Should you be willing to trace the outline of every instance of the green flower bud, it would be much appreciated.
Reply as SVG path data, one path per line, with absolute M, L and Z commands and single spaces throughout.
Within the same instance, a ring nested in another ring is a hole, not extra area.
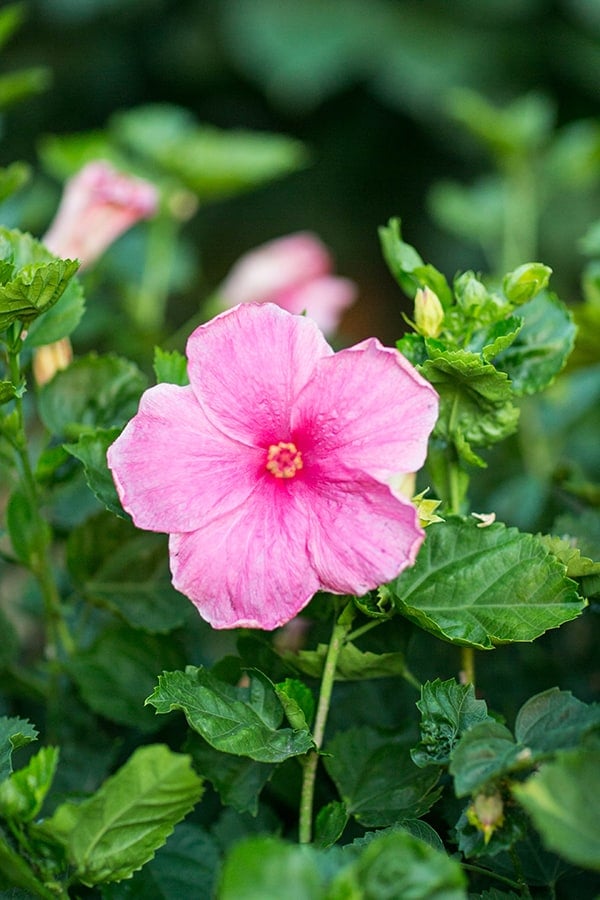
M 470 270 L 460 275 L 454 282 L 454 289 L 458 304 L 465 312 L 470 312 L 475 313 L 485 304 L 488 297 L 488 292 L 485 286 Z
M 435 293 L 428 287 L 417 289 L 415 296 L 414 318 L 417 332 L 423 336 L 435 338 L 439 336 L 444 318 L 444 311 L 439 299 Z
M 521 305 L 532 299 L 543 289 L 547 286 L 553 269 L 541 263 L 528 263 L 519 267 L 505 276 L 503 283 L 503 291 L 508 300 L 515 305 Z

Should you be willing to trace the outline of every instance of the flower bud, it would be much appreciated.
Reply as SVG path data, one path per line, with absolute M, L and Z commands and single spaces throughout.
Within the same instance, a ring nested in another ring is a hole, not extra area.
M 436 294 L 428 287 L 417 289 L 415 296 L 414 318 L 417 332 L 423 336 L 435 338 L 439 336 L 444 318 L 444 311 L 440 301 Z
M 497 791 L 492 794 L 480 793 L 475 796 L 466 813 L 468 822 L 484 834 L 484 844 L 488 844 L 494 832 L 504 824 L 504 807 L 502 797 Z
M 505 276 L 503 283 L 504 294 L 510 302 L 516 305 L 521 305 L 532 299 L 543 289 L 547 286 L 553 269 L 541 263 L 528 263 L 519 267 Z
M 356 288 L 353 282 L 333 275 L 333 262 L 327 249 L 315 235 L 301 232 L 268 242 L 242 256 L 233 267 L 218 291 L 221 308 L 230 308 L 241 303 L 260 302 L 272 302 L 295 314 L 305 313 L 316 322 L 326 334 L 335 331 L 344 310 L 355 301 Z
M 470 312 L 475 313 L 483 307 L 488 297 L 488 292 L 485 286 L 470 270 L 462 274 L 455 280 L 454 289 L 458 304 L 465 312 Z

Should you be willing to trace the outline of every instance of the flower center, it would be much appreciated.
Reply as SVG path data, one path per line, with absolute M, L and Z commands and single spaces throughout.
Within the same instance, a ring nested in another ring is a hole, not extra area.
M 266 468 L 274 477 L 287 479 L 294 477 L 298 471 L 303 468 L 303 462 L 301 453 L 293 442 L 284 442 L 282 441 L 277 444 L 270 445 L 268 449 L 267 456 Z

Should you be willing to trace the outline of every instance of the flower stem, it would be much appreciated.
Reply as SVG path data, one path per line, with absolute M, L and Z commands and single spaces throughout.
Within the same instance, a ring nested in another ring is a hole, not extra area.
M 338 658 L 349 632 L 354 614 L 354 609 L 351 604 L 346 604 L 334 626 L 326 657 L 321 680 L 321 686 L 313 733 L 315 748 L 304 757 L 303 766 L 303 777 L 300 804 L 299 827 L 299 843 L 310 843 L 312 839 L 312 827 L 315 785 L 320 750 L 322 746 L 330 705 Z

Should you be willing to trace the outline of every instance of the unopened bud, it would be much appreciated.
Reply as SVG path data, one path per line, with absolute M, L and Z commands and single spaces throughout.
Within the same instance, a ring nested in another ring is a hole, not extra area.
M 42 386 L 51 380 L 57 372 L 66 368 L 72 362 L 73 354 L 71 343 L 67 336 L 53 343 L 35 349 L 32 365 L 35 380 L 39 386 Z
M 471 271 L 466 271 L 455 280 L 454 285 L 455 294 L 459 305 L 465 312 L 470 312 L 474 313 L 484 306 L 488 298 L 488 292 L 485 286 Z
M 468 822 L 484 834 L 484 844 L 488 844 L 493 834 L 497 829 L 501 828 L 504 822 L 504 809 L 502 797 L 498 791 L 492 794 L 478 793 L 466 813 Z
M 510 302 L 516 305 L 521 305 L 532 299 L 543 289 L 547 286 L 552 272 L 551 268 L 541 263 L 528 263 L 519 267 L 505 276 L 503 283 L 504 294 Z
M 438 337 L 441 331 L 444 318 L 444 311 L 440 301 L 436 294 L 428 287 L 417 289 L 415 296 L 414 318 L 417 332 L 425 337 Z

